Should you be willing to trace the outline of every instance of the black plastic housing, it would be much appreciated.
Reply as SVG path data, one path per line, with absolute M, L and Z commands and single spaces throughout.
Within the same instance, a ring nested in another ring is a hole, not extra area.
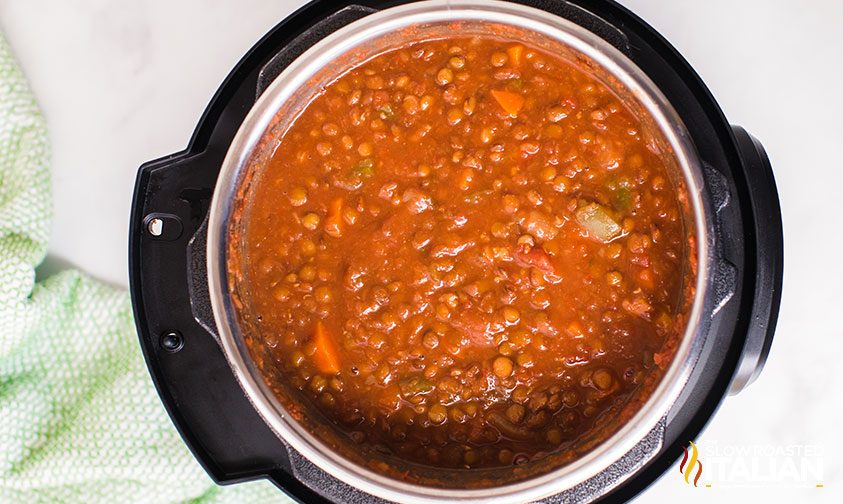
M 208 324 L 198 323 L 194 312 L 209 314 L 208 296 L 200 280 L 188 281 L 190 272 L 202 267 L 204 237 L 202 228 L 220 167 L 232 138 L 261 91 L 287 65 L 314 42 L 360 16 L 407 1 L 313 1 L 277 25 L 246 54 L 222 84 L 200 120 L 186 150 L 143 164 L 138 173 L 130 223 L 129 253 L 131 293 L 140 343 L 154 384 L 172 420 L 192 452 L 217 483 L 231 483 L 265 476 L 298 501 L 375 501 L 328 476 L 315 490 L 292 476 L 290 453 L 255 411 L 240 388 Z M 665 445 L 659 456 L 601 500 L 611 502 L 628 500 L 652 483 L 682 454 L 682 447 L 699 434 L 728 391 L 748 335 L 761 332 L 765 358 L 774 329 L 781 292 L 782 262 L 781 216 L 771 167 L 759 143 L 741 129 L 732 129 L 703 83 L 681 56 L 659 34 L 627 10 L 610 0 L 519 1 L 567 18 L 595 32 L 624 52 L 655 82 L 681 116 L 704 163 L 706 194 L 716 212 L 715 235 L 718 283 L 723 303 L 711 316 L 710 337 L 703 354 L 704 362 L 669 417 Z M 150 221 L 160 218 L 164 231 L 157 237 L 149 232 Z M 174 348 L 170 334 L 180 335 L 182 346 Z M 349 5 L 357 6 L 338 16 L 333 15 Z

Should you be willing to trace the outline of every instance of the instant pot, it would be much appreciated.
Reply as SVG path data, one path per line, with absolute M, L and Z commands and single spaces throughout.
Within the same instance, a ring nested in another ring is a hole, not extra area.
M 467 0 L 416 1 L 311 2 L 277 25 L 242 58 L 211 100 L 186 150 L 143 164 L 138 174 L 131 217 L 129 246 L 131 292 L 141 347 L 156 389 L 182 437 L 210 475 L 221 484 L 267 477 L 291 497 L 308 502 L 521 502 L 624 501 L 636 495 L 667 470 L 702 429 L 727 394 L 739 392 L 759 375 L 770 349 L 781 295 L 783 243 L 779 202 L 770 163 L 760 143 L 739 126 L 731 126 L 698 76 L 660 35 L 623 7 L 608 0 L 533 1 Z M 572 463 L 516 482 L 478 488 L 460 488 L 460 472 L 455 470 L 447 487 L 416 484 L 379 474 L 340 455 L 296 422 L 267 388 L 252 362 L 237 325 L 225 258 L 237 195 L 266 136 L 280 135 L 313 91 L 351 49 L 364 57 L 402 42 L 402 29 L 412 25 L 417 36 L 433 37 L 452 21 L 466 22 L 466 26 L 505 25 L 552 39 L 562 50 L 586 57 L 640 104 L 667 138 L 688 191 L 698 249 L 696 294 L 685 334 L 663 379 L 638 412 L 608 439 Z

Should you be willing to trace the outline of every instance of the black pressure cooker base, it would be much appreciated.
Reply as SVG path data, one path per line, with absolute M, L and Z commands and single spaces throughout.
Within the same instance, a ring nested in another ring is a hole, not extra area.
M 204 223 L 222 161 L 234 136 L 259 94 L 291 61 L 324 36 L 365 15 L 406 1 L 313 2 L 283 20 L 257 43 L 233 69 L 208 106 L 185 151 L 143 164 L 138 174 L 131 215 L 129 249 L 131 291 L 139 339 L 154 384 L 175 426 L 197 459 L 214 480 L 222 485 L 266 477 L 293 498 L 302 501 L 375 502 L 379 500 L 344 484 L 288 450 L 255 411 L 238 384 L 216 340 L 204 272 L 203 254 L 192 253 L 204 248 Z M 635 496 L 663 474 L 683 452 L 682 448 L 698 436 L 728 391 L 746 341 L 754 332 L 766 342 L 762 354 L 766 357 L 778 309 L 781 284 L 781 220 L 771 169 L 761 148 L 743 129 L 730 127 L 703 83 L 677 52 L 654 30 L 621 6 L 609 0 L 519 1 L 566 18 L 595 32 L 630 57 L 663 91 L 684 121 L 707 168 L 706 187 L 716 205 L 723 264 L 718 282 L 722 303 L 712 318 L 704 365 L 666 422 L 662 450 L 634 475 L 598 500 L 619 503 Z M 307 486 L 291 471 L 294 463 L 299 471 L 316 471 L 307 478 L 315 488 Z M 766 276 L 759 274 L 761 261 L 772 271 Z

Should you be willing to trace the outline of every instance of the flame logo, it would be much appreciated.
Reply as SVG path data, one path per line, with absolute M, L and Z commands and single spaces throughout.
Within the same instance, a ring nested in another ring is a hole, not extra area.
M 697 467 L 696 475 L 693 480 L 693 486 L 697 488 L 697 484 L 702 474 L 703 466 L 702 462 L 698 460 L 698 450 L 696 446 L 693 442 L 690 442 L 691 449 L 689 461 L 689 453 L 688 449 L 683 447 L 684 455 L 680 465 L 680 474 L 684 474 L 684 479 L 687 484 L 691 484 L 689 480 L 696 463 Z

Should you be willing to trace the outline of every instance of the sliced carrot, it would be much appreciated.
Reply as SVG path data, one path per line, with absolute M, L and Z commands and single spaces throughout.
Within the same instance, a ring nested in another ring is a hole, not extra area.
M 510 64 L 517 66 L 521 64 L 523 57 L 524 47 L 520 45 L 515 45 L 510 47 L 506 50 L 509 60 Z
M 340 370 L 340 358 L 335 344 L 333 338 L 321 320 L 318 320 L 315 325 L 313 337 L 313 341 L 316 349 L 313 355 L 313 360 L 320 372 L 328 374 L 337 374 Z
M 517 93 L 503 90 L 492 90 L 491 94 L 499 104 L 510 116 L 515 117 L 524 105 L 525 100 L 523 96 Z
M 330 203 L 327 216 L 325 222 L 325 232 L 329 235 L 337 238 L 342 236 L 344 228 L 344 224 L 342 216 L 342 211 L 344 202 L 343 198 L 339 197 L 332 200 Z

